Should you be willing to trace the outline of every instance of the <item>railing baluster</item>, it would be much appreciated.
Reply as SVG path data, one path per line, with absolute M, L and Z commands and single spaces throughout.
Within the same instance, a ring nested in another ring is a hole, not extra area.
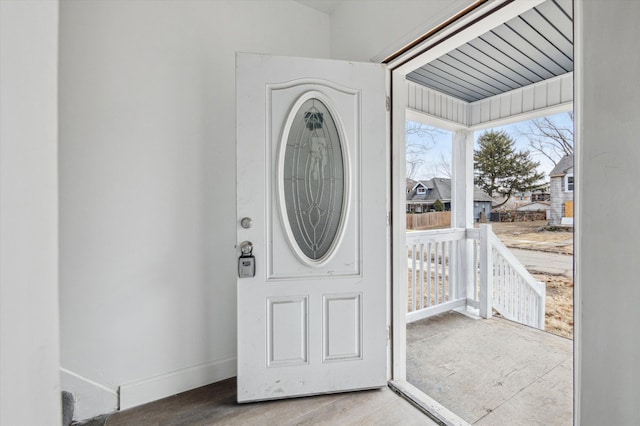
M 522 284 L 518 276 L 518 286 L 520 293 L 520 311 L 521 321 L 526 321 L 525 317 L 526 309 L 525 303 L 526 299 L 526 293 L 525 289 Z
M 514 272 L 512 268 L 511 272 L 513 281 L 515 284 L 517 295 L 516 302 L 517 302 L 514 308 L 514 313 L 516 313 L 518 318 L 521 323 L 522 319 L 522 302 L 523 298 L 522 289 L 516 276 L 515 271 Z
M 541 296 L 538 303 L 538 312 L 537 314 L 538 318 L 537 325 L 539 329 L 545 330 L 545 317 L 546 295 L 546 286 L 542 283 L 538 283 L 540 284 Z
M 535 310 L 534 309 L 535 300 L 532 296 L 531 290 L 527 290 L 527 323 L 533 323 Z
M 424 309 L 424 244 L 420 244 L 420 299 L 420 309 Z
M 441 292 L 440 303 L 444 303 L 445 299 L 444 298 L 444 291 L 447 285 L 447 276 L 445 268 L 447 265 L 447 242 L 443 240 L 442 245 L 442 256 L 440 261 L 442 262 L 442 278 L 440 290 Z
M 511 291 L 511 287 L 508 286 L 508 282 L 507 277 L 509 272 L 506 264 L 504 258 L 500 255 L 500 259 L 502 270 L 502 284 L 504 289 L 506 306 L 509 313 L 511 313 L 510 306 L 512 299 Z
M 415 311 L 416 309 L 415 307 L 416 297 L 416 244 L 412 245 L 411 253 L 412 257 L 412 277 L 411 281 L 412 289 L 412 294 L 411 311 Z
M 501 263 L 501 259 L 494 250 L 492 254 L 494 261 L 494 267 L 496 271 L 496 276 L 494 280 L 494 286 L 497 286 L 494 289 L 494 294 L 496 294 L 496 301 L 503 306 L 505 305 L 505 295 L 504 290 L 505 288 L 502 281 L 503 272 L 501 268 L 502 267 Z
M 457 296 L 457 266 L 458 246 L 457 241 L 451 241 L 449 248 L 448 273 L 449 275 L 448 286 L 447 301 L 451 301 L 455 297 Z
M 474 300 L 479 300 L 479 286 L 478 288 L 479 280 L 479 269 L 478 262 L 479 264 L 478 251 L 478 242 L 474 240 L 473 243 L 473 280 L 474 278 L 473 296 Z
M 508 314 L 511 315 L 511 299 L 512 301 L 511 287 L 507 286 L 505 281 L 504 283 L 505 293 L 505 307 Z M 503 280 L 504 282 L 507 273 L 506 268 L 505 269 L 503 264 L 503 269 Z M 503 262 L 502 258 L 501 258 L 500 262 Z
M 517 286 L 514 282 L 513 277 L 513 271 L 510 265 L 506 264 L 506 261 L 504 261 L 508 272 L 507 279 L 507 283 L 512 289 L 511 315 L 515 315 L 516 313 L 518 298 L 518 290 Z
M 443 241 L 442 245 L 441 266 L 442 279 L 441 282 L 441 288 L 440 303 L 443 303 L 445 300 L 445 292 L 447 284 L 447 273 L 446 269 L 447 259 L 446 261 L 447 248 L 449 244 L 447 241 Z
M 439 285 L 440 280 L 439 269 L 439 261 L 441 242 L 437 242 L 435 245 L 434 264 L 433 262 L 434 274 L 434 304 L 439 304 Z
M 449 241 L 449 247 L 447 259 L 447 278 L 448 276 L 447 285 L 447 290 L 445 293 L 446 301 L 450 301 L 452 298 L 452 294 L 455 276 L 455 271 L 453 267 L 455 261 L 453 257 L 453 253 L 455 246 L 455 241 Z
M 494 253 L 496 273 L 498 275 L 495 280 L 497 287 L 498 285 L 498 290 L 501 296 L 501 302 L 503 306 L 506 306 L 506 299 L 505 288 L 503 280 L 504 276 L 502 261 L 501 257 Z
M 517 281 L 513 272 L 513 270 L 511 270 L 511 279 L 514 284 L 514 286 L 516 293 L 514 308 L 514 313 L 518 321 L 521 321 L 521 303 L 522 299 L 521 294 L 521 289 Z
M 431 279 L 432 271 L 432 259 L 431 255 L 432 251 L 432 244 L 430 241 L 427 246 L 427 263 L 428 267 L 427 280 L 427 305 L 428 307 L 432 305 L 431 300 L 431 293 L 432 277 Z

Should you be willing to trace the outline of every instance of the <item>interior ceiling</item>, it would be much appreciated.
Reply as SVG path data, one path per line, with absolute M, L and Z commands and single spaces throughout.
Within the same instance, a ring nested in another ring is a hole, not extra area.
M 573 23 L 572 0 L 547 0 L 517 17 L 501 25 L 407 75 L 407 79 L 462 100 L 472 102 L 499 94 L 573 71 Z
M 314 9 L 324 13 L 331 14 L 337 7 L 341 1 L 339 0 L 295 0 L 299 3 L 310 7 Z

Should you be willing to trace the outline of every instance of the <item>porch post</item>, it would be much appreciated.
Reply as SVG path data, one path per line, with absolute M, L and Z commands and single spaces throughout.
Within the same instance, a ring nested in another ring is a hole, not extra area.
M 473 132 L 468 130 L 458 130 L 453 134 L 452 149 L 452 206 L 451 227 L 456 228 L 473 228 L 474 221 L 473 214 L 474 201 L 473 196 L 474 181 L 473 148 Z M 473 240 L 466 240 L 460 247 L 459 259 L 457 273 L 458 280 L 457 287 L 457 297 L 475 300 L 474 289 Z

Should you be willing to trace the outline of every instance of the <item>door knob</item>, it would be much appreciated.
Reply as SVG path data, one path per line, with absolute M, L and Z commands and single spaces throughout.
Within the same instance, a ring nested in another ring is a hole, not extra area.
M 253 246 L 251 242 L 249 241 L 243 241 L 240 245 L 241 253 L 244 255 L 250 255 L 252 254 Z
M 247 229 L 251 228 L 252 224 L 252 219 L 248 217 L 243 217 L 240 222 L 242 227 L 245 229 Z

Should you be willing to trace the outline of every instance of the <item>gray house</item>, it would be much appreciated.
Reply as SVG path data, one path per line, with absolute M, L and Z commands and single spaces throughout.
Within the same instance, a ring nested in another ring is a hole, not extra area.
M 434 204 L 438 199 L 443 203 L 445 211 L 451 210 L 451 179 L 437 177 L 427 180 L 417 180 L 407 179 L 407 196 L 406 209 L 407 213 L 420 213 L 427 212 L 434 209 Z M 491 204 L 495 200 L 478 187 L 474 185 L 474 219 L 478 221 L 483 210 L 488 217 L 491 210 Z
M 573 205 L 574 183 L 574 173 L 573 169 L 574 163 L 574 159 L 573 155 L 565 155 L 558 163 L 550 173 L 550 208 L 549 225 L 573 225 Z

